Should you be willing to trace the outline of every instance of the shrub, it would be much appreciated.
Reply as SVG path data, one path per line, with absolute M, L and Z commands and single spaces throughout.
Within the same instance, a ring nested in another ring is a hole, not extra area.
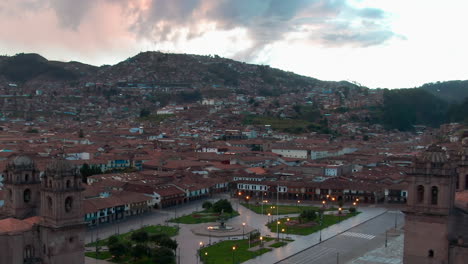
M 140 243 L 144 243 L 144 242 L 148 241 L 149 237 L 147 232 L 142 230 L 138 231 L 137 231 L 131 234 L 131 239 L 136 242 Z
M 213 204 L 211 202 L 207 201 L 206 201 L 202 204 L 202 208 L 203 208 L 208 210 L 212 208 Z
M 350 207 L 349 210 L 350 213 L 355 213 L 356 212 L 356 208 L 354 207 Z

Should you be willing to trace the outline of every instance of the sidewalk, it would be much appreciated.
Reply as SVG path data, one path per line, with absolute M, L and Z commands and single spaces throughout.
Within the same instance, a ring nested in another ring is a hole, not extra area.
M 296 254 L 313 246 L 319 244 L 319 232 L 317 232 L 306 236 L 289 235 L 294 241 L 285 246 L 264 254 L 254 259 L 244 262 L 247 264 L 253 264 L 276 263 L 292 255 Z M 385 213 L 388 210 L 384 208 L 360 208 L 361 213 L 356 216 L 322 230 L 322 241 L 329 239 L 365 222 Z

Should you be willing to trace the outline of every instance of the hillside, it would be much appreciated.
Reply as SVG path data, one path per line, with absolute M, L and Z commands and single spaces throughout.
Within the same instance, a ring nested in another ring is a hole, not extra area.
M 149 87 L 180 87 L 200 89 L 203 94 L 211 95 L 224 94 L 215 90 L 224 90 L 228 89 L 243 94 L 254 94 L 262 96 L 276 96 L 287 93 L 305 91 L 318 87 L 325 88 L 352 87 L 356 85 L 346 82 L 328 82 L 272 68 L 268 66 L 249 64 L 215 56 L 205 56 L 185 54 L 170 54 L 158 52 L 144 52 L 112 66 L 105 66 L 97 67 L 76 62 L 66 62 L 49 61 L 38 54 L 20 54 L 10 57 L 0 57 L 0 78 L 8 81 L 21 83 L 25 86 L 42 82 L 56 82 L 79 86 L 89 82 L 117 84 L 122 87 L 134 83 L 145 84 Z
M 446 101 L 450 103 L 461 103 L 464 99 L 468 97 L 468 80 L 463 81 L 459 80 L 452 81 L 441 82 L 431 83 L 427 83 L 420 87 L 420 88 L 429 92 L 437 97 Z

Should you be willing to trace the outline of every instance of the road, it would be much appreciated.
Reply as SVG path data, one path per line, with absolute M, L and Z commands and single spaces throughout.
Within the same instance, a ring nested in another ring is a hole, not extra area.
M 385 244 L 386 234 L 386 230 L 394 229 L 396 215 L 398 228 L 404 224 L 404 215 L 398 211 L 387 211 L 387 212 L 373 219 L 344 232 L 325 241 L 277 263 L 280 264 L 308 264 L 312 263 L 329 264 L 346 263 L 376 248 Z M 386 237 L 390 239 L 395 232 L 389 232 Z

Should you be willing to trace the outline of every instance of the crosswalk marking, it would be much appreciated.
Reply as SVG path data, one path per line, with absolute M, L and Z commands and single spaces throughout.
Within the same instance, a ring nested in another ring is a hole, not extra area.
M 346 236 L 352 237 L 361 238 L 370 240 L 376 237 L 373 235 L 360 233 L 350 232 L 346 232 L 341 235 Z
M 301 254 L 294 256 L 291 258 L 281 263 L 290 264 L 308 264 L 315 263 L 325 256 L 333 253 L 336 252 L 335 249 L 331 248 L 323 248 L 309 255 L 305 255 Z

